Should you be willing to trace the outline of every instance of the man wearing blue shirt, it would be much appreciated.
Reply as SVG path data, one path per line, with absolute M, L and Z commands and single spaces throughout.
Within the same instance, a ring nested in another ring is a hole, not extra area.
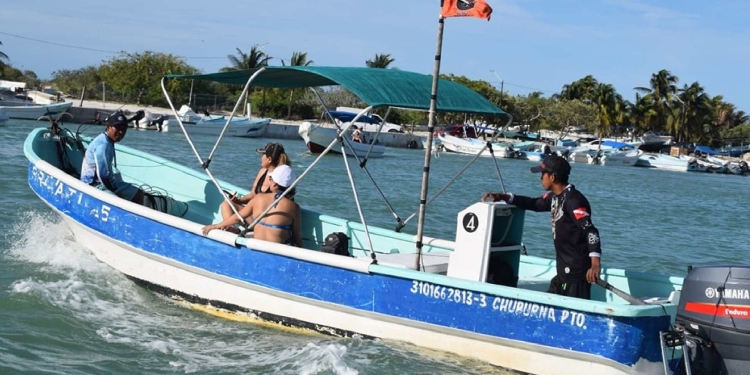
M 128 119 L 121 111 L 117 111 L 108 117 L 105 132 L 96 137 L 89 145 L 86 151 L 81 170 L 81 181 L 104 190 L 108 190 L 122 198 L 139 204 L 143 203 L 144 194 L 142 190 L 131 184 L 123 181 L 120 173 L 116 169 L 115 143 L 120 142 L 124 137 L 128 128 L 128 123 L 139 115 L 141 111 L 132 119 Z

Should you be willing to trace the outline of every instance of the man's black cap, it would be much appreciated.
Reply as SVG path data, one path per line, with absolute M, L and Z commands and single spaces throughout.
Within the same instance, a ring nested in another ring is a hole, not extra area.
M 571 169 L 571 167 L 567 160 L 557 155 L 550 155 L 545 158 L 539 166 L 532 167 L 530 168 L 531 172 L 535 173 L 546 172 L 554 174 L 558 176 L 569 176 Z

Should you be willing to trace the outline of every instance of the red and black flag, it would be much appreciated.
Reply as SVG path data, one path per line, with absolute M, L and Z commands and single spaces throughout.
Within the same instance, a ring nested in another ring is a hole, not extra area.
M 489 22 L 492 12 L 492 8 L 483 0 L 443 0 L 441 16 L 445 18 L 450 17 L 473 17 L 487 19 Z

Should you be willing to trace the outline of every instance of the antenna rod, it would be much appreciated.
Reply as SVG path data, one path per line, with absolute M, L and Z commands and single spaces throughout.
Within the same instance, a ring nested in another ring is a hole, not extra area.
M 429 174 L 434 128 L 436 113 L 437 97 L 441 57 L 442 44 L 444 24 L 444 19 L 441 15 L 438 22 L 438 32 L 436 46 L 436 51 L 431 93 L 429 113 L 427 142 L 426 146 L 420 198 L 416 243 L 416 247 L 415 270 L 421 270 L 421 256 L 423 244 L 422 242 L 424 235 L 424 222 L 426 210 L 428 190 Z

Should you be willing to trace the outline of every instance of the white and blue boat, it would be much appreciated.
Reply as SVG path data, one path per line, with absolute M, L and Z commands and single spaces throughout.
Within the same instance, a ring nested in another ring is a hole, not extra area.
M 641 154 L 635 164 L 637 166 L 675 171 L 705 172 L 707 168 L 705 165 L 698 163 L 696 158 L 688 158 L 676 157 L 664 154 Z
M 131 203 L 81 182 L 77 177 L 83 150 L 91 140 L 66 131 L 41 128 L 31 131 L 23 145 L 28 162 L 28 182 L 31 189 L 66 221 L 79 243 L 105 263 L 149 289 L 188 302 L 206 311 L 236 314 L 249 319 L 296 327 L 332 335 L 395 340 L 487 361 L 492 364 L 534 374 L 622 374 L 663 373 L 673 353 L 662 345 L 660 332 L 671 330 L 684 279 L 609 268 L 602 271 L 601 278 L 620 290 L 646 300 L 622 298 L 605 289 L 594 287 L 590 301 L 545 293 L 548 283 L 555 273 L 555 261 L 523 254 L 524 211 L 507 204 L 476 203 L 457 213 L 456 232 L 443 238 L 418 237 L 336 217 L 334 213 L 304 211 L 302 219 L 303 248 L 291 247 L 216 230 L 204 237 L 200 228 L 220 219 L 219 205 L 226 198 L 221 189 L 243 192 L 239 187 L 215 179 L 208 170 L 209 161 L 195 154 L 205 173 L 119 144 L 116 148 L 119 169 L 126 180 L 156 186 L 169 194 L 155 209 Z M 422 109 L 429 108 L 432 76 L 398 70 L 301 66 L 286 66 L 192 76 L 169 76 L 164 79 L 192 79 L 253 86 L 296 88 L 341 85 L 369 105 Z M 497 115 L 504 113 L 478 94 L 454 82 L 441 80 L 436 110 Z M 350 239 L 345 256 L 318 251 L 326 235 L 341 231 Z M 488 272 L 495 274 L 497 284 L 488 282 Z M 320 157 L 340 142 L 334 139 Z
M 183 105 L 178 112 L 175 112 L 175 118 L 183 124 L 185 129 L 191 134 L 198 134 L 219 136 L 224 128 L 224 134 L 230 136 L 252 138 L 259 137 L 264 133 L 266 128 L 271 122 L 271 118 L 231 117 L 231 120 L 224 115 L 214 115 L 206 113 L 205 115 L 199 115 L 192 110 L 189 106 Z M 228 126 L 223 126 L 228 123 Z
M 481 140 L 476 138 L 461 138 L 446 133 L 439 134 L 437 138 L 444 149 L 449 152 L 470 155 L 478 155 L 486 157 L 509 158 L 514 158 L 519 156 L 519 152 L 513 148 L 512 144 L 504 142 L 489 142 L 492 145 L 492 151 L 487 147 L 488 141 Z

